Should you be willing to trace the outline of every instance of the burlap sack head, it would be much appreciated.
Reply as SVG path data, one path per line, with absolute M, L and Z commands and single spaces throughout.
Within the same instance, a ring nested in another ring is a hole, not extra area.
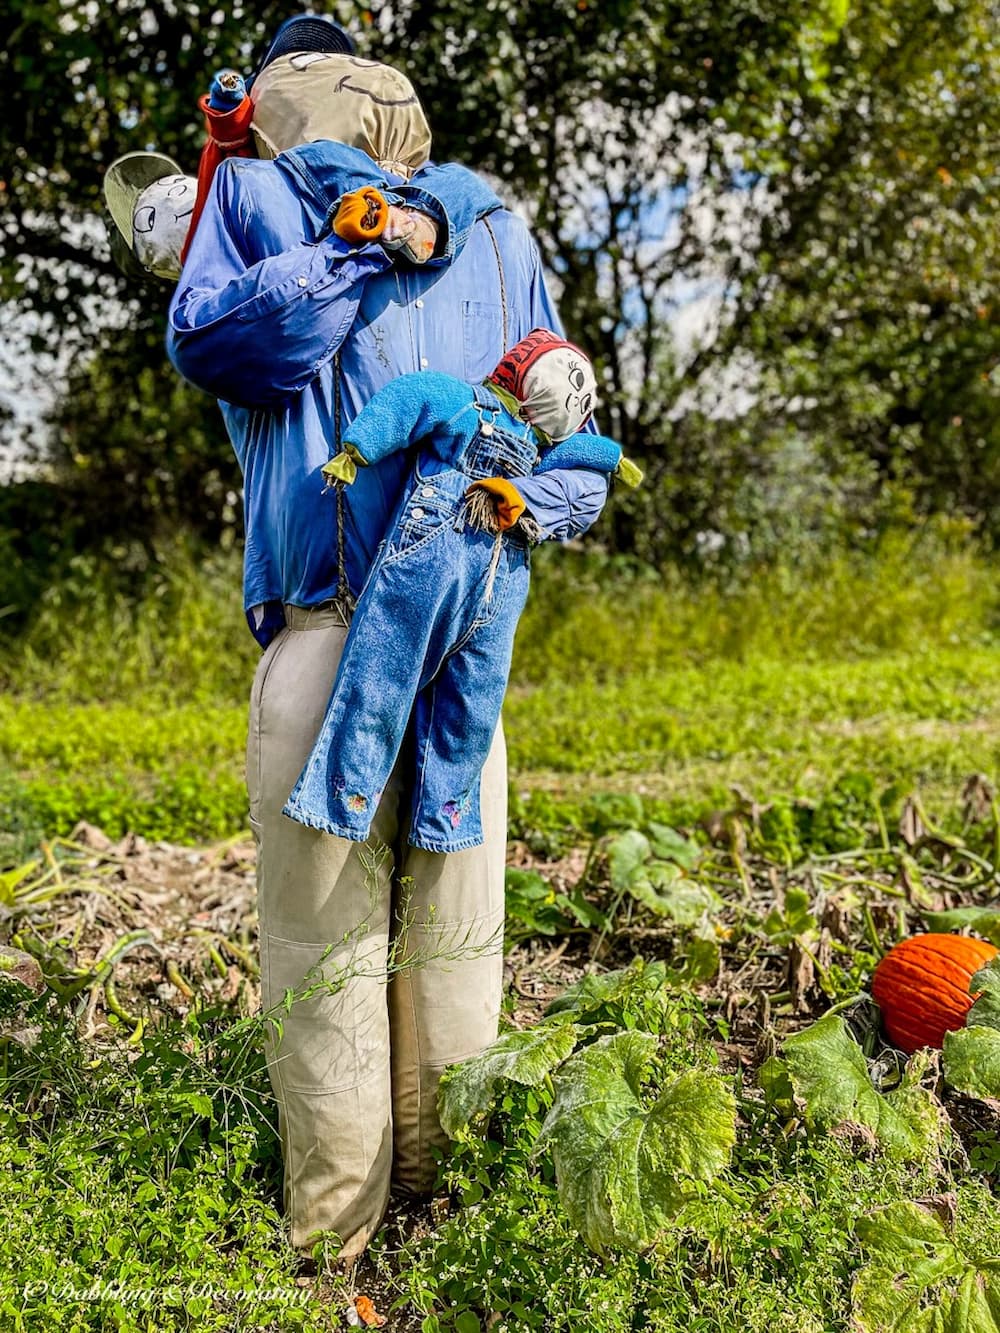
M 255 80 L 251 94 L 254 105 L 253 131 L 259 157 L 270 158 L 297 145 L 328 138 L 363 150 L 383 168 L 407 178 L 429 159 L 431 133 L 412 85 L 405 76 L 384 64 L 327 52 L 302 52 L 280 57 L 267 66 Z

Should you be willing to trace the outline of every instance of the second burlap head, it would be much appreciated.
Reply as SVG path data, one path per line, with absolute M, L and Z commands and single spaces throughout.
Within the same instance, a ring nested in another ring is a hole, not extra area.
M 407 178 L 429 159 L 431 132 L 410 80 L 391 67 L 352 56 L 322 52 L 302 52 L 280 57 L 268 65 L 255 80 L 251 93 L 254 106 L 253 130 L 259 157 L 271 157 L 304 143 L 328 138 L 363 150 L 384 169 Z

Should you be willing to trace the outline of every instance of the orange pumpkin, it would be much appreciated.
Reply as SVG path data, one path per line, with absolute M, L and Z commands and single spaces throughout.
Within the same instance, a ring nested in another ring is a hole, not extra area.
M 995 946 L 982 940 L 957 935 L 928 933 L 905 939 L 893 947 L 878 963 L 872 979 L 872 993 L 881 1011 L 886 1032 L 895 1045 L 909 1054 L 924 1046 L 940 1048 L 946 1032 L 962 1028 L 975 997 L 968 991 L 972 976 L 999 952 Z

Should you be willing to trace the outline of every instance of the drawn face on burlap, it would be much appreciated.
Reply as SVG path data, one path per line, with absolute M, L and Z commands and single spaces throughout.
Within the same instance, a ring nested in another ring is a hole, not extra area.
M 519 402 L 522 416 L 557 443 L 580 430 L 590 417 L 597 403 L 596 378 L 590 360 L 580 349 L 547 329 L 534 329 L 507 352 L 489 378 L 512 394 Z
M 253 131 L 259 157 L 270 158 L 292 147 L 326 138 L 361 149 L 384 169 L 407 178 L 428 160 L 432 136 L 412 85 L 405 76 L 388 66 L 353 56 L 320 51 L 295 53 L 278 58 L 266 66 L 253 83 L 251 95 L 254 106 Z
M 144 189 L 135 202 L 132 217 L 133 248 L 135 256 L 146 270 L 160 277 L 176 279 L 181 271 L 180 255 L 188 232 L 197 194 L 197 180 L 183 175 L 163 176 Z

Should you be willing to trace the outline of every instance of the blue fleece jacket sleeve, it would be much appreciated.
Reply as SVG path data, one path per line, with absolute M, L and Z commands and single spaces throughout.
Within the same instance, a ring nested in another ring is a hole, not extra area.
M 455 462 L 479 425 L 477 413 L 468 410 L 474 401 L 474 393 L 468 385 L 452 376 L 436 371 L 421 371 L 400 376 L 378 391 L 346 429 L 344 443 L 352 445 L 368 464 L 374 464 L 391 454 L 424 440 L 444 462 Z
M 535 475 L 563 468 L 587 468 L 604 473 L 613 473 L 621 460 L 622 448 L 613 440 L 603 435 L 580 432 L 546 450 L 535 470 Z
M 314 245 L 304 243 L 278 254 L 259 256 L 252 248 L 256 220 L 252 191 L 241 189 L 241 159 L 232 159 L 220 165 L 169 310 L 167 348 L 172 363 L 185 378 L 223 400 L 247 407 L 275 407 L 305 387 L 339 348 L 355 316 L 367 277 L 391 267 L 391 259 L 380 246 L 369 245 L 357 251 L 332 234 Z

